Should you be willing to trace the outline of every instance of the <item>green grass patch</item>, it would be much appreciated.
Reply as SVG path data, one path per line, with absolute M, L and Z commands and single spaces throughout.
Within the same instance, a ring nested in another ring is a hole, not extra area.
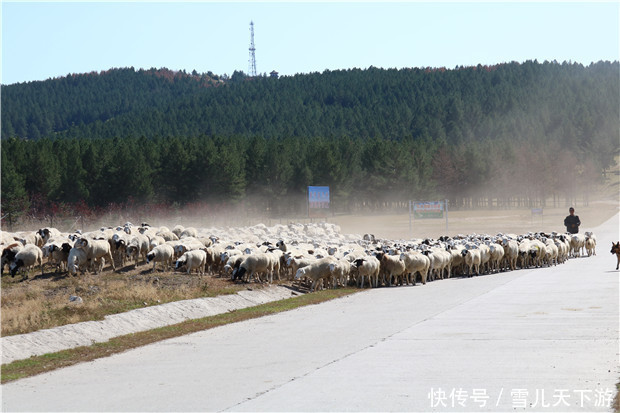
M 342 288 L 344 289 L 325 290 L 234 311 L 204 318 L 186 321 L 176 324 L 147 331 L 117 337 L 105 342 L 38 356 L 34 356 L 28 359 L 15 361 L 9 364 L 3 364 L 1 371 L 1 384 L 80 363 L 105 357 L 156 342 L 242 321 L 282 312 L 309 305 L 316 304 L 355 293 L 362 290 L 351 288 Z

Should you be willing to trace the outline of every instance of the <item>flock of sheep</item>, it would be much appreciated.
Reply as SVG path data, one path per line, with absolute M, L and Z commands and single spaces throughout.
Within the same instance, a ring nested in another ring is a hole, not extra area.
M 64 233 L 54 228 L 43 228 L 37 231 L 12 233 L 2 231 L 0 241 L 2 252 L 2 274 L 8 264 L 12 277 L 20 270 L 26 278 L 29 270 L 38 266 L 43 274 L 44 265 L 55 267 L 57 272 L 65 271 L 72 275 L 83 274 L 88 271 L 98 274 L 107 266 L 113 271 L 128 265 L 138 266 L 152 263 L 152 271 L 156 271 L 158 263 L 162 271 L 178 270 L 229 277 L 235 281 L 271 282 L 275 280 L 306 280 L 311 289 L 352 285 L 373 287 L 412 284 L 457 276 L 471 276 L 518 269 L 550 266 L 564 263 L 569 258 L 595 254 L 596 238 L 593 233 L 577 234 L 544 233 L 481 235 L 469 235 L 400 241 L 376 239 L 372 234 L 358 235 L 343 235 L 337 225 L 326 223 L 277 225 L 270 227 L 260 224 L 253 227 L 221 229 L 215 228 L 200 230 L 179 225 L 173 228 L 126 224 L 116 227 L 105 227 L 95 231 Z

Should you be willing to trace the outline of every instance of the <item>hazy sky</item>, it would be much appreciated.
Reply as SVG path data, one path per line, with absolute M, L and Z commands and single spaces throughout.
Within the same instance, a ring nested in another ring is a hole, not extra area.
M 147 2 L 18 2 L 2 1 L 2 60 L 1 83 L 8 84 L 120 67 L 149 68 L 153 67 L 231 75 L 236 69 L 248 73 L 250 33 L 248 24 L 254 20 L 257 71 L 263 74 L 275 70 L 284 75 L 353 68 L 453 67 L 538 59 L 581 62 L 585 65 L 601 60 L 619 60 L 619 1 L 592 2 L 420 2 L 412 1 L 390 2 L 218 2 L 200 1 L 181 3 Z

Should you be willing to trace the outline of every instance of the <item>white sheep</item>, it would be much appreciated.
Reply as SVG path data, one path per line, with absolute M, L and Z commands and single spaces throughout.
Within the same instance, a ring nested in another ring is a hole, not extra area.
M 167 244 L 162 244 L 160 245 L 156 245 L 151 251 L 147 253 L 146 257 L 147 265 L 149 262 L 153 262 L 153 266 L 152 271 L 155 271 L 157 263 L 161 262 L 164 267 L 164 271 L 168 269 L 171 266 L 174 259 L 174 251 L 173 247 Z
M 126 255 L 130 262 L 133 258 L 135 261 L 135 267 L 137 267 L 141 256 L 145 263 L 147 259 L 146 257 L 149 251 L 149 241 L 148 237 L 142 234 L 138 233 L 131 238 L 129 243 L 126 248 Z
M 76 241 L 74 248 L 82 249 L 86 252 L 88 261 L 97 261 L 101 263 L 95 271 L 96 274 L 102 270 L 103 263 L 102 258 L 110 262 L 113 270 L 115 270 L 115 264 L 111 252 L 110 243 L 106 240 L 90 239 L 83 237 Z
M 480 275 L 481 253 L 480 249 L 475 247 L 470 247 L 463 250 L 462 253 L 464 257 L 465 263 L 468 269 L 468 275 L 471 277 L 474 273 L 474 269 L 476 275 Z
M 501 269 L 501 263 L 505 254 L 505 251 L 501 244 L 495 243 L 489 243 L 488 248 L 489 246 L 490 258 L 489 263 L 490 271 L 495 271 L 499 272 Z
M 596 237 L 593 232 L 588 231 L 584 233 L 585 239 L 585 247 L 588 257 L 594 255 L 596 255 Z
M 335 258 L 329 256 L 317 260 L 311 264 L 302 268 L 298 269 L 295 275 L 295 279 L 298 280 L 302 278 L 306 278 L 311 279 L 312 283 L 310 291 L 314 291 L 315 288 L 321 280 L 327 280 L 331 278 L 332 274 L 331 270 L 330 265 L 335 263 Z
M 31 244 L 27 244 L 20 251 L 15 254 L 15 256 L 9 266 L 11 276 L 14 276 L 19 269 L 21 268 L 24 273 L 24 276 L 27 277 L 26 272 L 29 268 L 37 264 L 41 267 L 41 274 L 43 275 L 42 255 L 42 251 L 38 246 Z
M 351 263 L 344 259 L 335 259 L 337 260 L 330 265 L 330 269 L 332 276 L 333 288 L 336 288 L 336 285 L 346 286 L 349 275 L 351 271 Z
M 427 280 L 428 273 L 430 266 L 430 259 L 425 255 L 418 251 L 412 251 L 410 252 L 402 252 L 400 258 L 404 262 L 406 269 L 406 283 L 409 284 L 409 278 L 411 277 L 412 284 L 415 285 L 416 281 L 416 273 L 420 273 L 421 277 L 421 281 L 424 286 Z
M 185 266 L 187 270 L 187 274 L 190 274 L 192 270 L 194 270 L 201 275 L 205 275 L 205 268 L 207 260 L 207 256 L 205 251 L 200 249 L 196 250 L 191 250 L 186 252 L 176 261 L 175 265 L 175 269 L 179 269 L 180 267 Z
M 357 270 L 357 274 L 359 278 L 360 284 L 358 285 L 363 289 L 365 277 L 368 277 L 369 287 L 377 287 L 378 283 L 380 268 L 380 262 L 376 257 L 372 256 L 368 256 L 356 259 L 351 265 Z
M 179 234 L 178 235 L 179 239 L 187 238 L 188 237 L 197 238 L 198 236 L 198 232 L 196 228 L 192 227 L 187 227 Z
M 502 245 L 504 248 L 504 260 L 505 264 L 503 266 L 505 269 L 509 268 L 515 271 L 517 263 L 517 259 L 519 255 L 519 246 L 516 240 L 505 237 L 502 240 Z
M 251 281 L 252 276 L 258 276 L 258 274 L 265 274 L 269 276 L 270 280 L 272 280 L 274 267 L 274 255 L 263 253 L 254 253 L 246 256 L 240 265 L 238 271 L 233 273 L 232 280 L 241 279 L 243 280 L 247 274 L 247 282 Z M 260 278 L 258 278 L 259 282 Z

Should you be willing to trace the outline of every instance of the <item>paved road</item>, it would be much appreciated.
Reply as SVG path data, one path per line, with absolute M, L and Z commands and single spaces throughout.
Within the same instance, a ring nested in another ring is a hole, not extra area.
M 103 359 L 8 384 L 2 387 L 2 407 L 4 411 L 392 411 L 523 411 L 608 411 L 620 373 L 618 358 L 619 286 L 615 260 L 609 252 L 610 241 L 620 238 L 618 215 L 596 230 L 599 239 L 598 256 L 575 259 L 554 268 L 516 271 L 467 279 L 451 279 L 417 286 L 373 289 L 338 300 L 169 340 Z

